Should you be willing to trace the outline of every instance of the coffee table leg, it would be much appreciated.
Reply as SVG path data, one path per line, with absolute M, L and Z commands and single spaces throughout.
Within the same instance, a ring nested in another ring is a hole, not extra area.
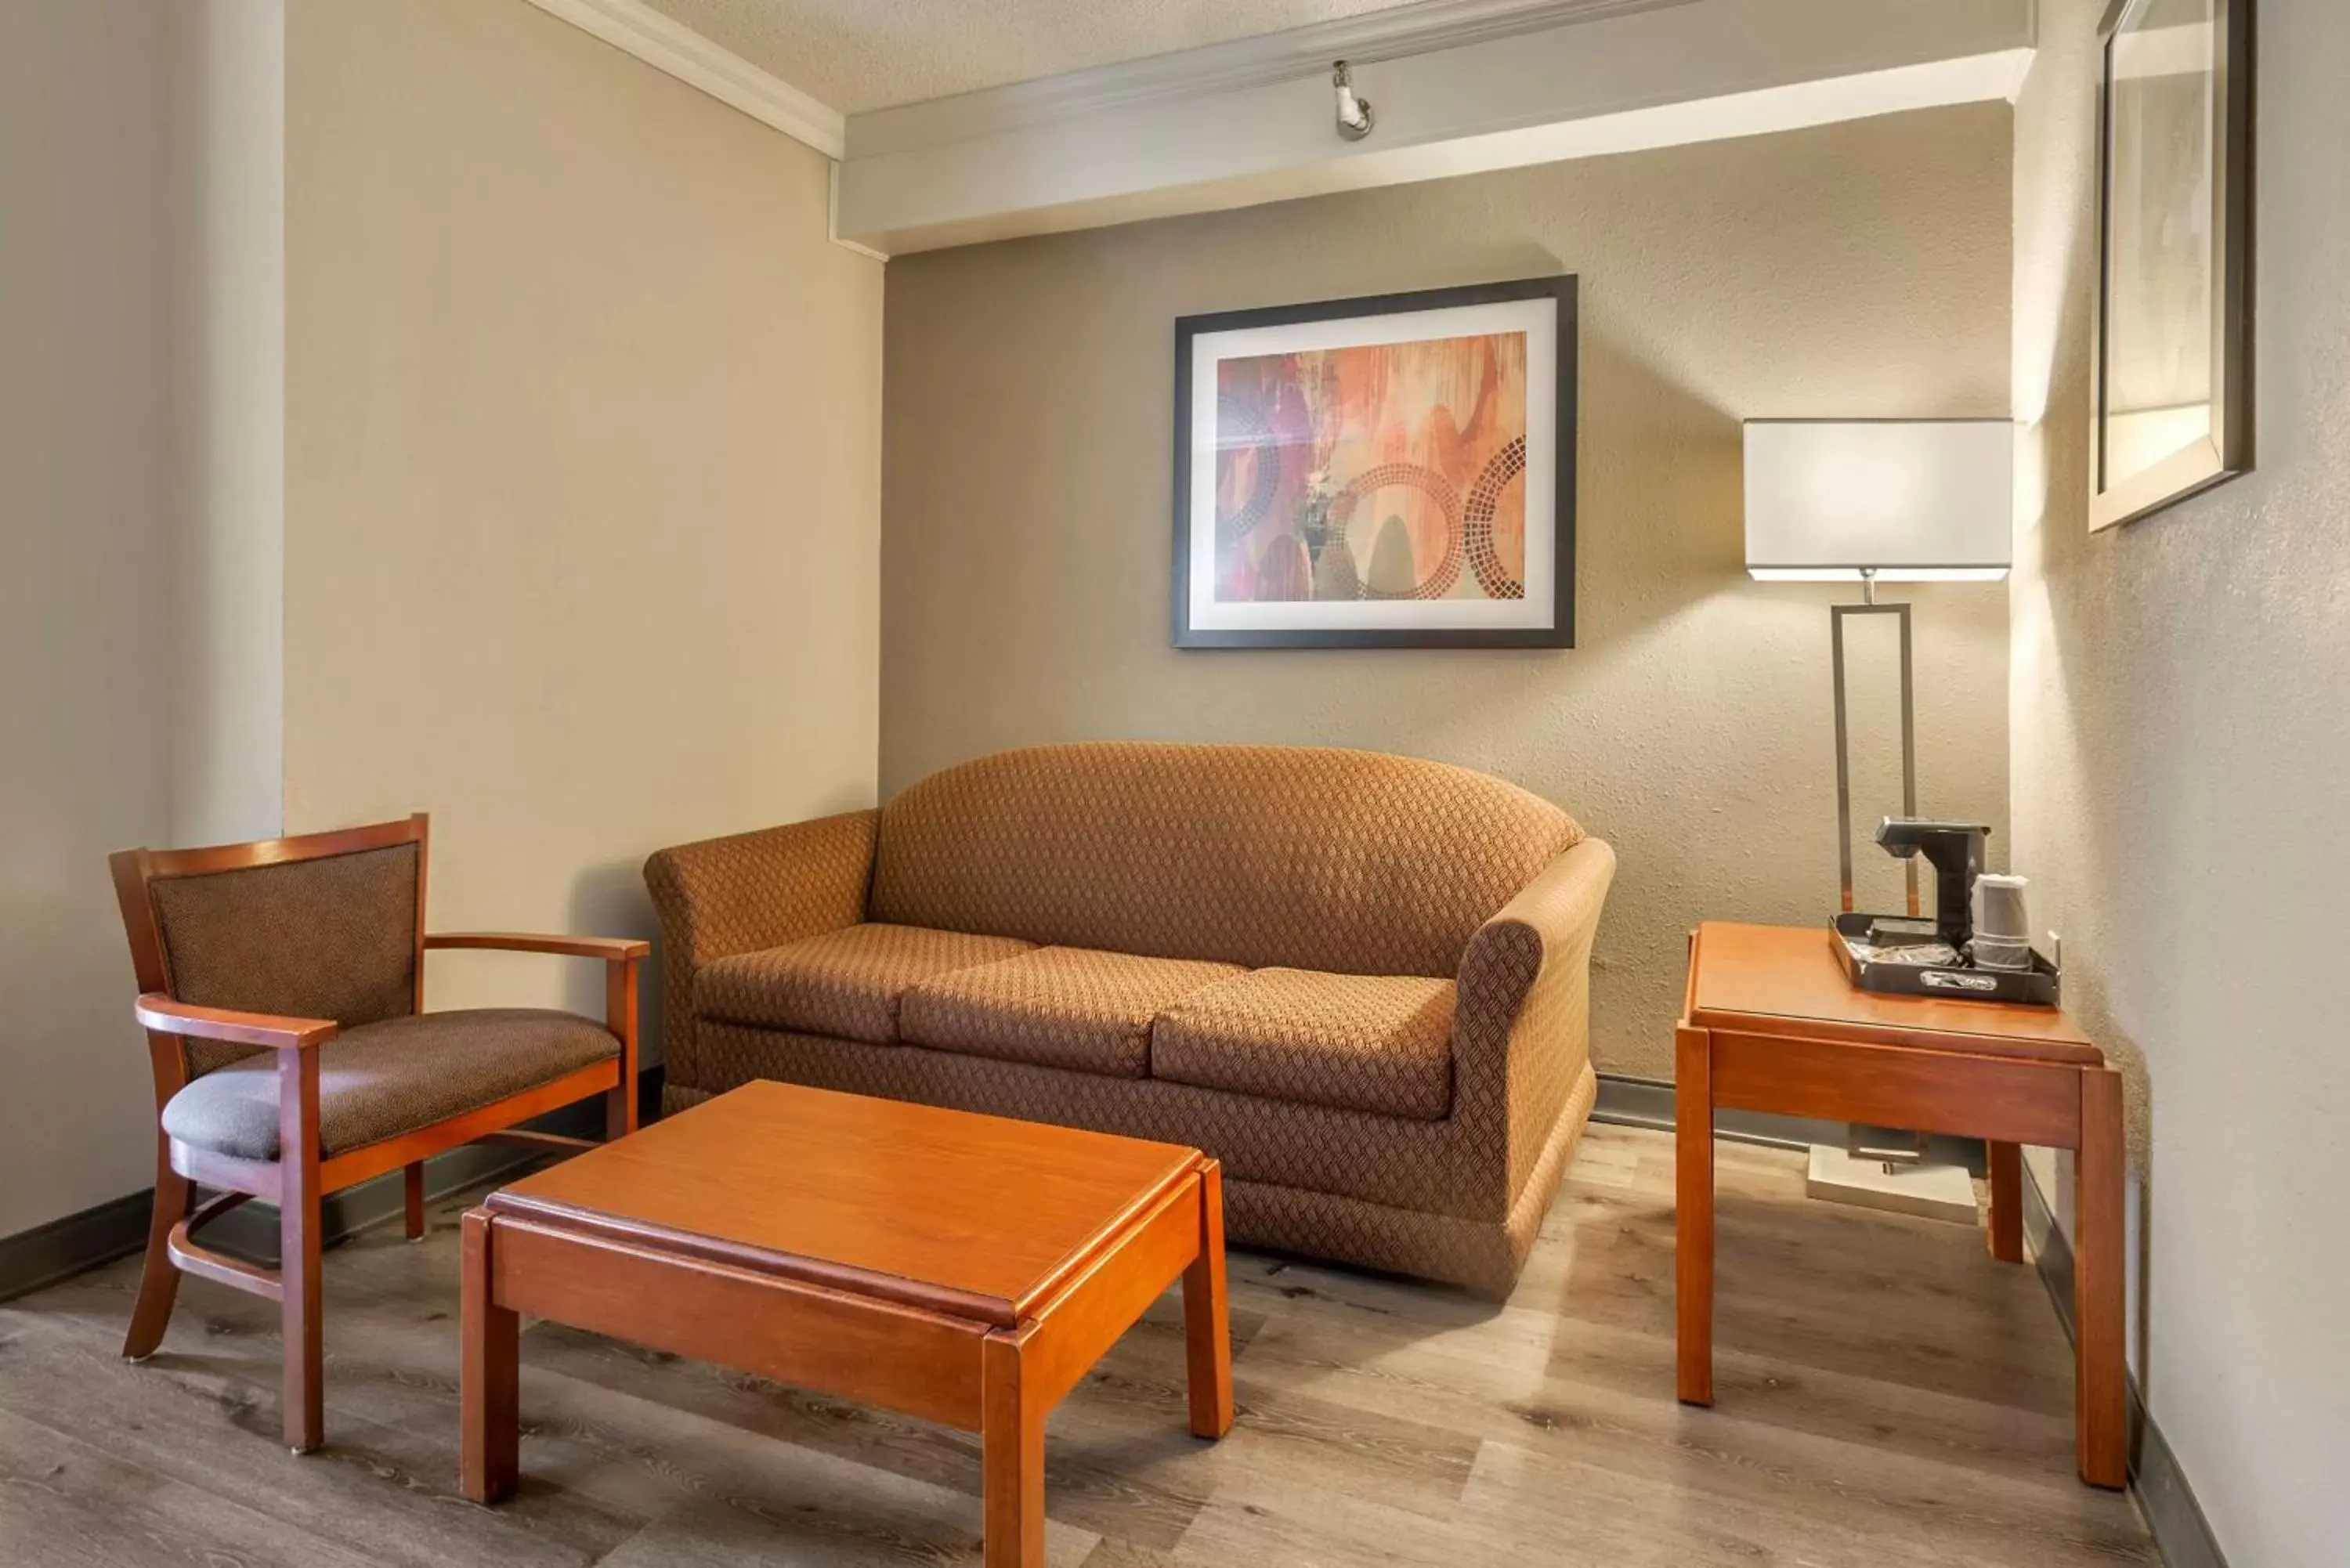
M 492 1298 L 491 1252 L 493 1231 L 489 1212 L 478 1208 L 465 1212 L 461 1222 L 463 1267 L 461 1324 L 462 1443 L 461 1484 L 464 1496 L 482 1503 L 496 1502 L 513 1494 L 518 1477 L 518 1316 L 495 1305 Z
M 1714 1402 L 1711 1349 L 1713 1310 L 1714 1219 L 1713 1115 L 1711 1085 L 1711 1038 L 1709 1031 L 1682 1027 L 1676 1035 L 1676 1236 L 1677 1393 L 1682 1403 L 1709 1406 Z
M 1044 1401 L 1025 1376 L 1024 1348 L 1033 1324 L 1020 1331 L 993 1330 L 983 1341 L 982 1389 L 984 1520 L 983 1552 L 985 1568 L 1045 1568 Z
M 1229 1431 L 1234 1419 L 1220 1165 L 1212 1159 L 1204 1161 L 1200 1174 L 1201 1221 L 1200 1254 L 1182 1275 L 1191 1430 L 1198 1437 L 1219 1439 Z

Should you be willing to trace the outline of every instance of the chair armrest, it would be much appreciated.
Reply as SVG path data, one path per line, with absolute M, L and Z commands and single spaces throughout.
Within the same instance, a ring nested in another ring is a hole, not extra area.
M 642 940 L 509 932 L 468 931 L 427 934 L 422 942 L 427 950 L 492 950 L 598 959 L 608 962 L 639 960 L 650 954 L 650 943 Z
M 182 1002 L 155 992 L 140 995 L 134 1009 L 139 1023 L 151 1031 L 210 1041 L 287 1051 L 309 1050 L 336 1036 L 338 1027 L 335 1022 L 241 1012 Z
M 1477 1169 L 1472 1179 L 1478 1218 L 1500 1218 L 1521 1190 L 1588 1062 L 1588 984 L 1592 945 L 1617 861 L 1606 842 L 1587 837 L 1560 855 L 1471 937 L 1458 975 L 1454 1034 L 1455 1115 L 1476 1125 Z
M 686 1087 L 704 1087 L 694 1042 L 691 999 L 699 969 L 723 957 L 763 950 L 859 923 L 864 919 L 878 836 L 879 811 L 866 810 L 661 849 L 647 859 L 644 875 L 661 924 L 661 976 L 664 997 L 664 1064 L 669 1082 Z

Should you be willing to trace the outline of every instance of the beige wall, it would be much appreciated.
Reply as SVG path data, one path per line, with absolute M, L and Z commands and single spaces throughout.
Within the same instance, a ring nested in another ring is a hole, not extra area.
M 131 971 L 103 858 L 124 846 L 270 834 L 278 827 L 278 554 L 282 365 L 280 7 L 276 0 L 92 0 L 0 6 L 0 1069 L 36 1091 L 0 1097 L 0 1235 L 123 1195 L 152 1179 L 151 1100 L 146 1051 L 130 1016 Z
M 164 103 L 168 55 L 161 12 L 142 0 L 105 0 L 83 5 L 0 5 L 0 1236 L 138 1189 L 152 1179 L 153 1144 L 136 1137 L 151 1107 L 143 1046 L 130 1016 L 130 971 L 103 859 L 109 851 L 165 834 L 171 812 L 165 680 L 171 606 L 164 561 L 170 483 L 169 321 L 170 262 Z
M 2350 768 L 2350 298 L 2341 286 L 2350 214 L 2339 153 L 2350 140 L 2350 28 L 2334 6 L 2263 7 L 2257 94 L 2256 472 L 2152 518 L 2092 537 L 2085 510 L 2097 0 L 2047 0 L 2041 52 L 2016 109 L 2014 372 L 2026 480 L 2012 608 L 2014 860 L 2033 877 L 2041 917 L 2065 933 L 2068 999 L 2127 1064 L 2140 1186 L 2138 1365 L 2147 1400 L 2230 1562 L 2267 1568 L 2340 1563 L 2350 1520 L 2337 1469 L 2350 1438 L 2350 1272 L 2340 1196 L 2350 1064 L 2331 979 L 2341 968 L 2334 923 L 2350 872 L 2340 820 Z
M 827 164 L 817 154 L 518 0 L 313 0 L 294 8 L 288 30 L 288 363 L 286 784 L 288 825 L 298 831 L 424 809 L 433 812 L 432 924 L 650 933 L 639 864 L 661 844 L 869 803 L 876 757 L 879 265 L 826 241 Z M 599 980 L 540 960 L 444 955 L 432 960 L 433 1004 L 567 998 L 600 1009 Z
M 186 846 L 274 836 L 283 829 L 285 369 L 285 0 L 148 0 L 170 20 L 170 190 L 166 204 L 173 227 L 170 344 L 174 447 L 168 557 L 173 584 L 169 672 L 172 819 L 165 840 Z
M 2002 415 L 2009 403 L 2009 110 L 1991 104 L 901 258 L 889 264 L 885 432 L 882 784 L 890 790 L 953 760 L 1007 745 L 1093 735 L 1337 743 L 1429 755 L 1501 774 L 1565 806 L 1623 856 L 1599 950 L 1594 1044 L 1606 1070 L 1668 1076 L 1686 927 L 1703 915 L 1817 921 L 1836 897 L 1825 586 L 1753 586 L 1742 576 L 1740 420 L 1757 415 Z M 1558 272 L 1582 277 L 1579 648 L 1570 652 L 1176 652 L 1167 628 L 1172 319 L 1187 313 Z M 1997 587 L 1916 593 L 1924 805 L 2005 825 L 2005 598 Z M 1887 862 L 1866 865 L 1881 900 L 1898 886 Z

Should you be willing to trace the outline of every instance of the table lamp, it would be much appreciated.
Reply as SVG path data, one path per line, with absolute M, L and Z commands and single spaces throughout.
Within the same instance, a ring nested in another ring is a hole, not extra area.
M 1859 581 L 1865 602 L 1830 607 L 1837 781 L 1841 909 L 1853 909 L 1852 823 L 1845 628 L 1850 616 L 1891 615 L 1898 625 L 1903 815 L 1917 815 L 1910 606 L 1877 602 L 1879 582 L 1986 581 L 2004 577 L 2012 563 L 2013 426 L 2007 419 L 1990 420 L 1750 420 L 1743 424 L 1745 549 L 1749 576 L 1761 581 Z M 1918 913 L 1915 862 L 1908 866 L 1908 913 Z

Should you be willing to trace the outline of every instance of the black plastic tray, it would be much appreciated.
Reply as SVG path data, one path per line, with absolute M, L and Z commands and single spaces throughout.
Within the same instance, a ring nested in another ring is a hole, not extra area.
M 1980 969 L 1965 963 L 1950 966 L 1908 964 L 1861 959 L 1854 950 L 1854 942 L 1864 942 L 1877 921 L 1897 919 L 1859 913 L 1836 914 L 1831 920 L 1831 944 L 1852 982 L 1861 989 L 1886 993 L 2054 1006 L 2060 1003 L 2061 976 L 2040 951 L 2032 951 L 2033 968 L 2027 971 Z

